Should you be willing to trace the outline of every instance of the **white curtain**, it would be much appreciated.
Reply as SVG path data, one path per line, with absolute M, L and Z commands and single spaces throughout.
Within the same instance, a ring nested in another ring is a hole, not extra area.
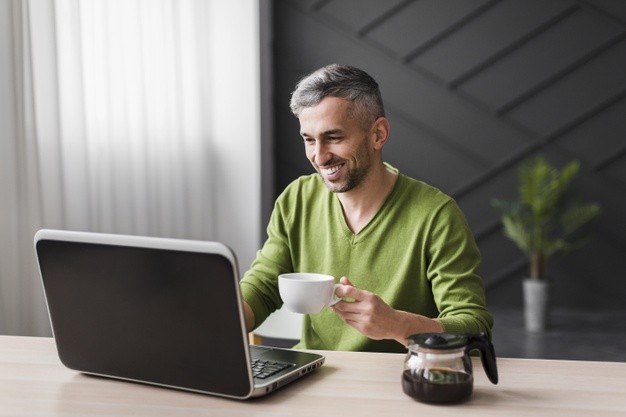
M 225 241 L 239 251 L 240 259 L 248 264 L 259 242 L 258 114 L 258 66 L 253 33 L 239 30 L 230 47 L 243 43 L 246 58 L 238 58 L 235 50 L 223 50 L 215 36 L 229 36 L 225 22 L 236 16 L 238 24 L 249 26 L 257 11 L 253 0 L 226 9 L 214 0 L 1 0 L 0 52 L 9 64 L 0 75 L 0 93 L 7 93 L 2 102 L 1 160 L 0 207 L 0 334 L 49 335 L 49 328 L 31 240 L 38 227 Z M 245 86 L 251 106 L 237 105 L 238 117 L 250 115 L 243 127 L 223 128 L 224 119 L 215 120 L 232 107 L 216 109 L 225 84 L 223 60 L 217 53 L 233 54 L 232 65 L 239 59 L 249 60 L 247 73 L 236 72 L 238 85 Z M 243 163 L 238 166 L 223 166 L 234 158 Z M 240 200 L 242 190 L 251 201 Z

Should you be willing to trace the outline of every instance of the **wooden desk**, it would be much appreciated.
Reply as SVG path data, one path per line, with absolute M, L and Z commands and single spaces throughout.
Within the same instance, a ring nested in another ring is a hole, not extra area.
M 500 382 L 497 386 L 489 383 L 478 361 L 475 362 L 475 381 L 473 398 L 466 403 L 448 406 L 421 404 L 402 393 L 400 378 L 404 357 L 400 354 L 325 352 L 327 363 L 317 372 L 265 398 L 246 401 L 231 400 L 157 387 L 83 375 L 65 368 L 58 360 L 53 339 L 0 336 L 0 416 L 134 416 L 292 416 L 296 417 L 317 416 L 465 416 L 603 416 L 626 416 L 626 363 L 564 361 L 502 358 L 498 360 Z

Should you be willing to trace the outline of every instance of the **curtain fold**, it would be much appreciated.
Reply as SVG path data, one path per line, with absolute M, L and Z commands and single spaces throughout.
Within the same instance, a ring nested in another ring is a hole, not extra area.
M 216 65 L 206 30 L 215 20 L 210 0 L 118 0 L 96 1 L 64 0 L 8 0 L 0 3 L 0 59 L 10 63 L 0 74 L 0 173 L 0 334 L 49 335 L 50 331 L 31 240 L 36 230 L 43 227 L 74 230 L 225 241 L 236 248 L 251 245 L 229 242 L 217 229 L 216 224 L 247 224 L 227 216 L 217 217 L 225 210 L 216 203 L 217 183 L 222 187 L 228 174 L 216 171 L 215 128 L 212 116 L 212 83 L 207 81 Z M 259 182 L 255 164 L 240 167 L 247 181 Z M 241 217 L 258 216 L 256 202 Z M 255 229 L 250 235 L 257 247 L 259 233 Z M 247 73 L 252 77 L 258 75 L 255 68 Z M 244 253 L 246 261 L 253 255 Z M 249 9 L 254 2 L 246 1 Z
M 0 165 L 2 169 L 0 180 L 0 308 L 0 331 L 5 334 L 50 334 L 49 327 L 36 267 L 33 261 L 32 237 L 43 219 L 39 144 L 37 140 L 37 128 L 33 86 L 34 81 L 32 67 L 32 39 L 29 29 L 31 25 L 28 4 L 17 0 L 2 3 L 0 14 L 4 20 L 0 26 L 3 32 L 0 37 L 9 41 L 0 47 L 0 52 L 4 55 L 2 61 L 7 63 L 0 80 L 3 85 L 1 108 L 3 133 L 0 143 Z

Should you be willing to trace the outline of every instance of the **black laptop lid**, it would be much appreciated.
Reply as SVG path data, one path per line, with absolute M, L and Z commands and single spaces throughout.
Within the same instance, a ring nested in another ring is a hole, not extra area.
M 84 372 L 234 397 L 246 397 L 252 390 L 246 333 L 243 325 L 235 257 L 228 248 L 216 242 L 196 242 L 112 235 L 102 235 L 55 231 L 39 231 L 36 236 L 36 250 L 54 335 L 60 359 L 67 367 Z

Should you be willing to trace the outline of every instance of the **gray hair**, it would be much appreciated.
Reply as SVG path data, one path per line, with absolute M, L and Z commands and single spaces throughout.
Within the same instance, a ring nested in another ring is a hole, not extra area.
M 297 84 L 291 96 L 290 107 L 293 114 L 298 117 L 303 108 L 315 106 L 325 97 L 335 97 L 347 100 L 353 103 L 351 111 L 353 116 L 360 119 L 364 126 L 368 126 L 378 118 L 385 115 L 383 103 L 378 84 L 369 74 L 362 70 L 351 66 L 332 64 L 321 68 L 301 79 Z

